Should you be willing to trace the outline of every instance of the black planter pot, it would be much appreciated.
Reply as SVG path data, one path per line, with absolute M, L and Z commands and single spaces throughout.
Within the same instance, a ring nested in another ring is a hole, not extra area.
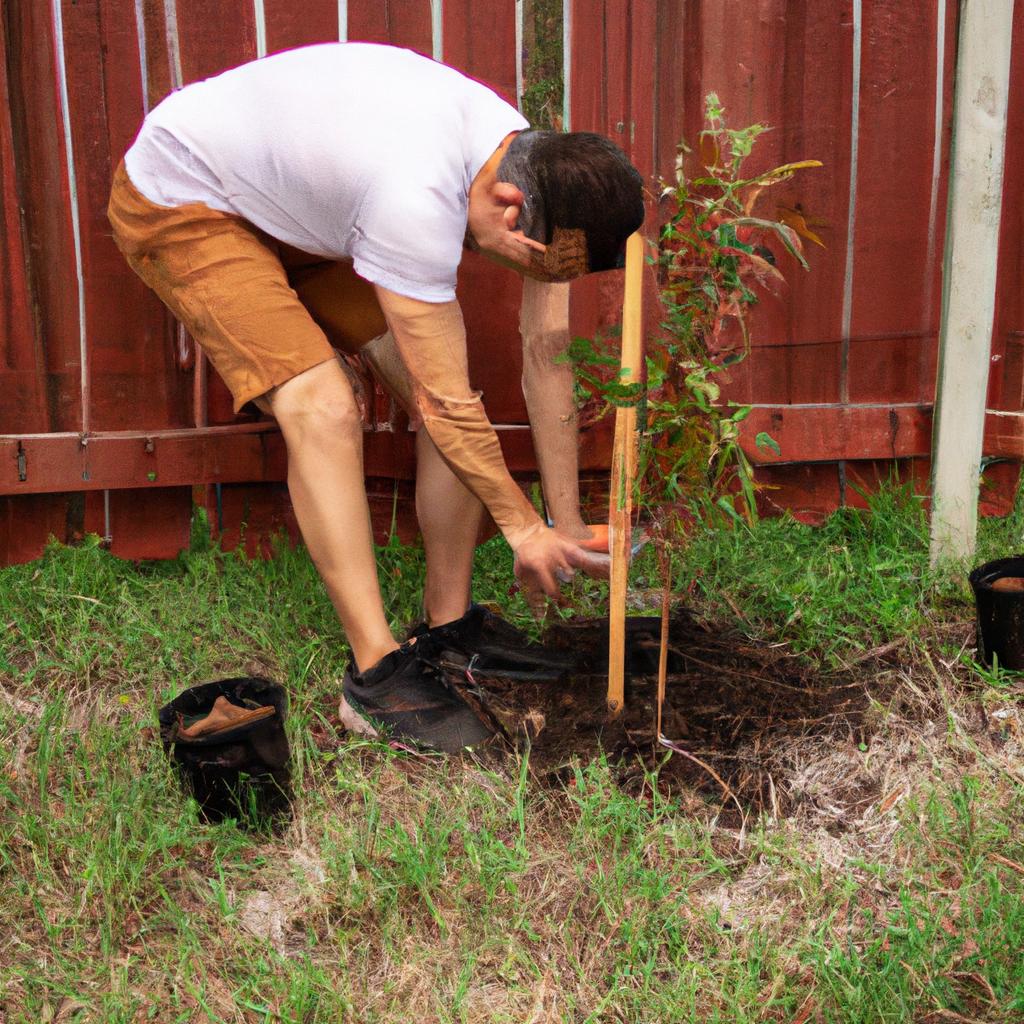
M 159 711 L 160 734 L 165 752 L 172 762 L 184 788 L 196 798 L 204 818 L 213 822 L 232 816 L 244 824 L 259 824 L 279 820 L 290 812 L 290 786 L 289 749 L 285 731 L 287 696 L 283 688 L 270 680 L 257 677 L 239 677 L 203 684 L 186 690 Z M 178 735 L 179 718 L 208 714 L 219 696 L 241 707 L 273 705 L 274 715 L 210 737 L 186 739 Z
M 998 580 L 1009 577 L 1024 578 L 1024 556 L 1020 555 L 989 562 L 975 569 L 968 577 L 975 596 L 977 616 L 977 644 L 979 661 L 991 666 L 995 659 L 1001 667 L 1016 670 L 1024 670 L 1024 592 L 994 589 L 993 585 Z

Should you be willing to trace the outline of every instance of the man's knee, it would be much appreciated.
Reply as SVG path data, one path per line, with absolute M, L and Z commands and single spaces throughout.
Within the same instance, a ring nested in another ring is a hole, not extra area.
M 319 437 L 333 439 L 362 439 L 362 418 L 359 406 L 348 378 L 334 359 L 309 369 L 274 389 L 263 396 L 286 436 L 286 440 Z

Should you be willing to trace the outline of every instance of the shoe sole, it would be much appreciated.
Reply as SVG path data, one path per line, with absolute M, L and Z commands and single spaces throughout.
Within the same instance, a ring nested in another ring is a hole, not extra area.
M 380 737 L 380 732 L 348 702 L 343 695 L 339 705 L 339 716 L 342 724 L 348 732 L 368 738 L 375 739 Z
M 376 727 L 351 704 L 347 700 L 343 694 L 339 704 L 339 717 L 342 724 L 349 733 L 371 739 L 386 741 L 389 737 Z M 456 749 L 447 750 L 437 745 L 410 737 L 406 739 L 399 738 L 400 742 L 427 752 L 453 754 L 472 751 L 480 749 L 485 743 L 462 746 Z

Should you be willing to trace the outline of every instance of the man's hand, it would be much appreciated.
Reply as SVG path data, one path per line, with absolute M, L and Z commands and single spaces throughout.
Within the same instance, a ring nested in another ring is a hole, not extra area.
M 515 574 L 526 592 L 528 601 L 534 606 L 543 601 L 544 595 L 553 598 L 558 596 L 561 583 L 571 581 L 577 569 L 594 578 L 607 578 L 610 570 L 609 556 L 586 551 L 571 539 L 551 528 L 543 527 L 523 540 L 515 549 Z

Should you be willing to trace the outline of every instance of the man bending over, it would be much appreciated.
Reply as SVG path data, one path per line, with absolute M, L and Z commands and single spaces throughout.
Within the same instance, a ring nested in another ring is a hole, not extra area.
M 353 661 L 344 683 L 346 701 L 368 720 L 406 738 L 447 751 L 481 742 L 489 732 L 420 652 L 429 645 L 394 640 L 379 593 L 363 474 L 361 417 L 353 389 L 334 349 L 363 352 L 382 380 L 421 424 L 417 438 L 417 505 L 429 564 L 425 607 L 430 627 L 454 625 L 467 610 L 473 547 L 485 507 L 514 551 L 516 576 L 531 593 L 553 596 L 576 569 L 601 575 L 605 563 L 576 543 L 585 535 L 576 504 L 576 456 L 569 370 L 551 362 L 565 339 L 566 280 L 617 265 L 626 239 L 643 221 L 641 178 L 618 148 L 598 135 L 532 132 L 519 113 L 482 84 L 410 51 L 377 45 L 337 43 L 307 47 L 264 58 L 173 93 L 151 112 L 114 178 L 109 213 L 116 241 L 132 266 L 187 327 L 232 392 L 236 412 L 250 400 L 277 418 L 288 452 L 288 485 L 299 526 L 351 645 Z M 469 385 L 464 325 L 454 289 L 463 247 L 478 250 L 527 277 L 523 309 L 524 383 L 545 490 L 558 528 L 546 526 L 511 477 L 479 396 Z

